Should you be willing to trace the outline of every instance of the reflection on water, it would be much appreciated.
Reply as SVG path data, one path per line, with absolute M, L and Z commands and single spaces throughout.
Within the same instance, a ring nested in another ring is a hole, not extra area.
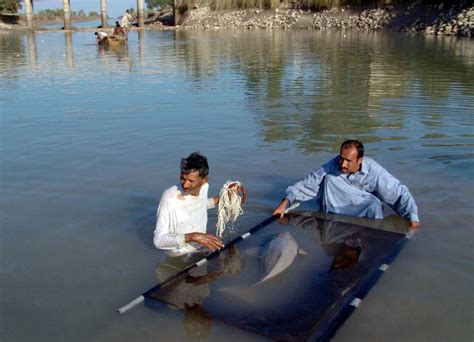
M 140 62 L 143 66 L 143 62 L 145 57 L 145 34 L 144 30 L 139 30 L 137 31 L 138 35 L 138 54 Z
M 28 58 L 29 64 L 32 70 L 35 70 L 37 66 L 38 55 L 37 53 L 36 34 L 33 32 L 28 32 L 27 35 L 28 56 Z
M 181 326 L 183 316 L 158 311 L 155 315 L 139 309 L 125 318 L 116 316 L 114 309 L 156 283 L 155 267 L 167 258 L 152 243 L 154 215 L 162 191 L 177 181 L 177 160 L 197 149 L 209 157 L 211 168 L 210 192 L 215 193 L 227 179 L 241 179 L 249 191 L 249 202 L 235 230 L 250 228 L 270 213 L 287 187 L 336 153 L 341 140 L 355 138 L 364 141 L 368 153 L 408 186 L 418 203 L 423 229 L 399 260 L 404 270 L 393 268 L 393 277 L 363 310 L 368 317 L 382 314 L 397 327 L 382 325 L 368 332 L 364 330 L 365 321 L 349 329 L 347 337 L 356 329 L 363 339 L 384 339 L 391 330 L 412 335 L 405 338 L 438 339 L 466 340 L 472 308 L 465 299 L 472 294 L 472 194 L 474 81 L 473 40 L 377 33 L 292 31 L 191 31 L 131 31 L 127 46 L 107 49 L 96 45 L 93 32 L 0 34 L 0 138 L 1 206 L 1 291 L 10 295 L 1 302 L 2 340 L 156 340 L 156 330 L 165 339 L 183 340 L 187 337 Z M 298 283 L 298 267 L 310 261 L 310 267 L 336 275 L 361 263 L 364 251 L 352 237 L 345 243 L 316 243 L 302 229 L 292 228 L 297 244 L 318 257 L 300 257 L 282 273 L 295 272 Z M 212 294 L 214 283 L 242 279 L 252 284 L 261 280 L 260 263 L 239 250 L 242 270 L 238 276 L 229 275 L 239 269 L 217 269 L 217 280 L 209 285 Z M 208 340 L 239 339 L 244 332 L 224 330 L 214 324 Z M 388 312 L 377 305 L 388 300 L 391 307 L 406 304 Z M 213 229 L 217 217 L 210 213 L 209 228 Z M 207 308 L 205 303 L 194 311 L 197 317 Z M 424 293 L 405 301 L 405 293 Z M 190 282 L 205 280 L 197 274 Z M 448 318 L 442 312 L 453 312 Z
M 190 265 L 202 258 L 203 254 L 198 253 L 188 256 L 168 256 L 165 261 L 158 264 L 155 270 L 158 284 L 169 283 L 160 292 L 151 294 L 154 299 L 161 299 L 168 303 L 172 303 L 173 307 L 185 310 L 185 314 L 183 320 L 183 324 L 188 337 L 192 339 L 203 338 L 208 337 L 210 333 L 212 318 L 203 307 L 205 299 L 212 293 L 209 284 L 225 276 L 238 276 L 245 266 L 245 262 L 240 256 L 239 250 L 235 244 L 219 253 L 216 263 L 210 265 L 192 269 L 188 272 L 168 283 L 167 280 Z
M 365 143 L 386 140 L 407 140 L 413 127 L 409 119 L 416 111 L 422 125 L 429 129 L 436 127 L 446 127 L 448 120 L 452 122 L 450 107 L 455 103 L 467 113 L 472 101 L 466 102 L 465 95 L 474 95 L 472 60 L 468 59 L 472 52 L 472 45 L 469 41 L 443 40 L 430 37 L 418 37 L 409 40 L 389 35 L 377 34 L 362 35 L 351 32 L 337 34 L 322 32 L 286 34 L 275 32 L 247 39 L 252 33 L 243 32 L 229 33 L 235 36 L 227 41 L 222 40 L 219 33 L 209 33 L 206 41 L 198 40 L 203 33 L 176 31 L 177 55 L 184 55 L 186 72 L 195 80 L 211 77 L 218 72 L 222 63 L 245 78 L 245 90 L 250 111 L 254 112 L 260 125 L 263 141 L 276 146 L 285 141 L 294 143 L 296 148 L 304 152 L 333 151 L 348 136 L 358 135 Z M 457 118 L 458 124 L 473 123 L 472 114 Z
M 111 46 L 105 45 L 98 45 L 98 50 L 97 56 L 99 60 L 105 63 L 109 63 L 110 62 L 109 58 L 111 57 L 115 57 L 117 62 L 128 62 L 129 60 L 128 49 L 128 45 Z
M 66 54 L 65 52 L 66 62 L 67 66 L 71 68 L 74 67 L 74 58 L 73 47 L 72 32 L 64 32 L 65 40 Z

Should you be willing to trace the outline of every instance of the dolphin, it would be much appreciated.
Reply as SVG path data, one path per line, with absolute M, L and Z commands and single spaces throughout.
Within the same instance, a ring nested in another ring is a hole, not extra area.
M 253 289 L 261 284 L 270 280 L 285 271 L 293 262 L 297 254 L 307 255 L 308 253 L 300 249 L 294 237 L 288 232 L 279 233 L 279 234 L 266 244 L 262 251 L 261 248 L 251 248 L 245 251 L 245 255 L 251 255 L 255 256 L 259 255 L 263 270 L 263 275 L 260 281 L 244 288 L 240 287 L 226 287 L 218 289 L 218 291 L 231 295 L 244 301 L 245 302 L 254 302 L 257 300 L 261 300 L 261 296 L 256 298 L 256 293 Z
M 264 275 L 262 279 L 252 286 L 257 286 L 271 279 L 285 271 L 293 262 L 297 254 L 307 255 L 307 253 L 300 249 L 294 237 L 288 232 L 284 232 L 278 234 L 275 238 L 270 241 L 262 253 L 262 263 L 264 271 Z

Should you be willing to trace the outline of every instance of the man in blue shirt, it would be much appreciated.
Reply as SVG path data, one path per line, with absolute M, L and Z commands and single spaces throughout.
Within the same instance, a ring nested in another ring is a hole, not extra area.
M 410 228 L 415 229 L 420 227 L 417 206 L 407 187 L 371 158 L 364 157 L 364 146 L 358 140 L 347 140 L 340 146 L 340 154 L 309 174 L 305 179 L 287 188 L 285 197 L 280 203 L 273 213 L 282 216 L 287 206 L 295 201 L 305 201 L 316 198 L 319 208 L 323 212 L 378 219 L 383 219 L 382 206 L 382 200 L 410 223 Z

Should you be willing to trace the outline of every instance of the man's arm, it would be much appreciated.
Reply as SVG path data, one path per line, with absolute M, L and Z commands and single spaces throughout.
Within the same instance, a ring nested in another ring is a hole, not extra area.
M 377 170 L 378 176 L 375 191 L 376 195 L 383 201 L 391 206 L 396 212 L 410 223 L 410 228 L 415 229 L 419 228 L 420 226 L 417 206 L 413 197 L 406 186 L 400 183 L 400 181 L 378 164 Z
M 157 215 L 157 220 L 155 229 L 154 234 L 154 244 L 157 248 L 162 249 L 169 250 L 181 248 L 185 245 L 185 235 L 183 234 L 172 233 L 170 227 L 171 229 L 171 222 L 169 208 L 167 200 L 162 197 L 158 208 Z
M 316 197 L 319 191 L 320 186 L 326 175 L 328 173 L 336 167 L 337 167 L 337 157 L 332 159 L 320 167 L 316 170 L 312 172 L 303 180 L 287 188 L 285 197 L 280 203 L 273 211 L 273 215 L 279 215 L 282 217 L 287 206 L 293 204 L 294 201 L 307 201 L 312 199 Z
M 185 241 L 186 243 L 193 242 L 197 243 L 206 247 L 213 251 L 224 247 L 222 240 L 211 234 L 194 232 L 192 233 L 185 234 Z
M 171 226 L 170 214 L 167 201 L 162 199 L 159 206 L 157 214 L 157 221 L 154 236 L 154 245 L 160 249 L 169 250 L 178 249 L 184 247 L 186 243 L 195 242 L 208 248 L 212 251 L 224 247 L 224 245 L 219 238 L 211 234 L 194 232 L 185 234 L 172 233 L 170 228 Z

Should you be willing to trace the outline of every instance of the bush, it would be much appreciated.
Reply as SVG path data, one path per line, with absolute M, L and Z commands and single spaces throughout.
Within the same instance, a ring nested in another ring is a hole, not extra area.
M 16 14 L 21 7 L 20 1 L 18 0 L 0 0 L 0 13 L 11 14 Z

